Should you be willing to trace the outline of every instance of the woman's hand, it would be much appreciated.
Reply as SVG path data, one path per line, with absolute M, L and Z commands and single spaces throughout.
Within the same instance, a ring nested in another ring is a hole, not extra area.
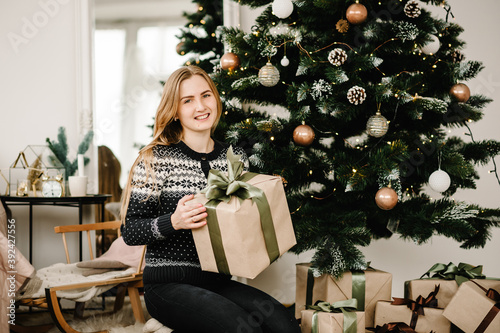
M 201 204 L 185 204 L 194 198 L 194 194 L 190 194 L 183 197 L 179 200 L 175 211 L 171 216 L 171 221 L 172 225 L 175 230 L 184 229 L 192 229 L 199 228 L 207 224 L 206 219 L 207 215 L 206 208 Z

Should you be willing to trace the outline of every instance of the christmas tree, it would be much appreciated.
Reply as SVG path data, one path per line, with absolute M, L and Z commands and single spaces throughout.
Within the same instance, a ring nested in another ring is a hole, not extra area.
M 480 121 L 484 107 L 492 101 L 483 95 L 472 95 L 465 82 L 477 76 L 483 68 L 482 62 L 465 59 L 461 51 L 466 43 L 458 38 L 463 28 L 448 20 L 452 9 L 447 2 L 440 0 L 382 0 L 376 1 L 324 0 L 313 1 L 303 0 L 239 0 L 240 4 L 265 8 L 248 34 L 238 28 L 223 28 L 222 39 L 230 51 L 221 58 L 222 71 L 214 71 L 213 76 L 225 101 L 242 105 L 252 104 L 254 109 L 233 109 L 242 120 L 224 127 L 225 141 L 247 148 L 252 171 L 282 176 L 297 238 L 293 252 L 316 251 L 311 262 L 317 274 L 326 273 L 338 276 L 349 269 L 366 269 L 367 263 L 359 247 L 368 245 L 373 239 L 395 235 L 422 244 L 437 234 L 453 238 L 464 248 L 483 247 L 490 236 L 491 228 L 499 226 L 500 209 L 487 209 L 464 202 L 456 202 L 451 196 L 459 189 L 474 189 L 478 176 L 475 167 L 488 162 L 500 153 L 500 143 L 493 140 L 477 142 L 447 135 L 450 128 L 462 127 L 469 129 L 468 123 Z M 427 8 L 440 5 L 448 12 L 446 19 L 436 19 Z M 442 194 L 441 199 L 432 199 L 426 192 L 427 186 Z M 257 111 L 260 106 L 274 106 L 276 112 Z
M 189 56 L 185 63 L 186 65 L 195 64 L 210 73 L 213 69 L 214 63 L 218 63 L 218 59 L 223 53 L 223 45 L 217 35 L 217 28 L 222 25 L 223 21 L 222 16 L 222 0 L 197 0 L 192 2 L 198 5 L 196 12 L 184 12 L 183 15 L 187 20 L 178 37 L 181 40 L 177 46 L 177 53 Z

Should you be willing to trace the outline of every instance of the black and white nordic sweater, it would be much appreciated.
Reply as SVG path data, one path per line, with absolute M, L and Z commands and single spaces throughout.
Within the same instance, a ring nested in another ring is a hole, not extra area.
M 166 146 L 156 146 L 153 150 L 153 167 L 156 177 L 156 188 L 153 184 L 151 177 L 146 178 L 146 170 L 143 161 L 139 162 L 133 171 L 132 188 L 125 223 L 122 227 L 122 236 L 127 245 L 147 245 L 147 249 L 143 279 L 145 284 L 153 283 L 182 282 L 195 284 L 209 282 L 214 279 L 220 279 L 219 274 L 202 271 L 196 250 L 191 230 L 174 230 L 171 223 L 171 215 L 175 210 L 179 199 L 188 194 L 195 194 L 206 187 L 209 169 L 217 169 L 227 172 L 227 163 L 226 154 L 229 146 L 216 141 L 212 152 L 207 154 L 195 152 L 182 141 L 177 144 Z M 235 154 L 241 155 L 246 169 L 248 168 L 248 160 L 243 150 L 239 147 L 233 148 Z

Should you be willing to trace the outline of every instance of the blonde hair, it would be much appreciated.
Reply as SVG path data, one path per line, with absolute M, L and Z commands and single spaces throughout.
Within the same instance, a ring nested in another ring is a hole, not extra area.
M 153 138 L 151 142 L 139 151 L 139 155 L 132 166 L 130 170 L 126 186 L 123 192 L 120 214 L 122 223 L 125 223 L 126 215 L 130 199 L 131 191 L 133 186 L 143 186 L 146 184 L 132 184 L 133 175 L 135 167 L 143 160 L 146 171 L 146 179 L 152 178 L 155 190 L 157 189 L 156 178 L 152 165 L 153 163 L 153 148 L 158 145 L 170 145 L 180 142 L 182 138 L 182 126 L 180 121 L 175 121 L 180 101 L 180 84 L 185 80 L 197 75 L 202 76 L 208 84 L 217 102 L 217 110 L 216 119 L 212 127 L 211 132 L 213 133 L 219 121 L 222 110 L 222 106 L 220 96 L 214 83 L 207 73 L 199 67 L 190 65 L 178 69 L 171 74 L 164 86 L 161 100 L 156 113 L 153 132 Z

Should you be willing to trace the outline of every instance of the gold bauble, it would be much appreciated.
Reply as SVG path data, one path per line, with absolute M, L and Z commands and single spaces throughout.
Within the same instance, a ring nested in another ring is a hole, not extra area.
M 176 52 L 180 55 L 184 55 L 185 53 L 184 47 L 185 43 L 182 41 L 178 43 L 176 47 Z
M 450 94 L 454 97 L 453 98 L 459 102 L 463 102 L 463 103 L 467 102 L 470 97 L 470 90 L 468 86 L 462 83 L 460 83 L 452 86 L 450 90 Z
M 398 196 L 395 190 L 389 187 L 384 187 L 377 191 L 377 192 L 375 196 L 375 201 L 378 207 L 384 210 L 390 210 L 395 207 L 398 201 Z
M 367 133 L 372 136 L 378 138 L 383 136 L 387 133 L 388 129 L 388 123 L 387 119 L 383 116 L 378 111 L 375 115 L 370 117 L 367 122 Z
M 310 126 L 306 125 L 303 124 L 296 127 L 293 133 L 293 139 L 296 144 L 303 146 L 307 146 L 311 145 L 314 140 L 315 136 L 315 132 L 314 131 Z
M 225 70 L 233 70 L 240 66 L 240 61 L 239 57 L 235 54 L 231 52 L 228 52 L 222 56 L 220 60 L 221 68 Z
M 261 68 L 258 73 L 258 79 L 261 84 L 267 87 L 271 87 L 276 85 L 278 83 L 280 76 L 278 69 L 269 62 L 266 65 Z
M 351 5 L 347 9 L 346 13 L 346 17 L 349 22 L 349 23 L 354 24 L 354 25 L 363 23 L 367 18 L 368 13 L 366 8 L 363 4 L 355 3 Z

